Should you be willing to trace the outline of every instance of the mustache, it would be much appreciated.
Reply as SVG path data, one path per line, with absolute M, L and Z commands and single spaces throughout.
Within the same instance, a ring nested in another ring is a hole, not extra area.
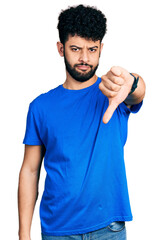
M 92 68 L 93 66 L 86 63 L 82 63 L 78 64 L 75 64 L 74 67 L 81 66 L 81 65 L 84 66 L 88 66 Z

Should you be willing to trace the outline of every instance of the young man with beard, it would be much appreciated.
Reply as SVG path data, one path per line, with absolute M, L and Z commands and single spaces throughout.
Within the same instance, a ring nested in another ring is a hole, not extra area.
M 132 217 L 127 186 L 123 149 L 127 139 L 127 126 L 128 118 L 131 112 L 135 113 L 139 111 L 145 94 L 145 84 L 142 78 L 137 74 L 130 74 L 125 68 L 114 66 L 100 78 L 95 73 L 97 69 L 103 45 L 102 40 L 106 32 L 106 19 L 102 12 L 93 7 L 80 5 L 75 7 L 71 7 L 60 13 L 58 27 L 60 40 L 57 44 L 58 52 L 64 59 L 66 70 L 66 81 L 57 87 L 35 98 L 30 104 L 27 119 L 26 133 L 24 139 L 25 148 L 24 159 L 20 173 L 18 193 L 19 217 L 19 240 L 30 240 L 30 230 L 34 208 L 38 195 L 38 185 L 41 166 L 43 158 L 46 172 L 47 172 L 44 191 L 40 206 L 42 240 L 96 239 L 101 240 L 107 239 L 126 240 L 126 234 L 125 221 L 131 221 Z

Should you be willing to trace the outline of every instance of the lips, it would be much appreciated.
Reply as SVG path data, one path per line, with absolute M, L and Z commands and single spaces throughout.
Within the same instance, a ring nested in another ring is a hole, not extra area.
M 83 65 L 77 65 L 77 68 L 81 70 L 88 70 L 89 68 L 89 66 Z

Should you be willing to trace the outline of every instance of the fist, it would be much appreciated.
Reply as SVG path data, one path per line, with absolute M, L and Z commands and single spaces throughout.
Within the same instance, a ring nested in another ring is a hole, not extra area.
M 102 76 L 101 79 L 101 83 L 99 84 L 99 88 L 104 95 L 109 99 L 109 105 L 103 117 L 103 121 L 105 124 L 108 123 L 114 112 L 120 103 L 122 103 L 127 97 L 132 87 L 134 80 L 133 76 L 131 76 L 129 72 L 123 68 L 118 66 L 113 66 L 107 73 L 107 74 Z

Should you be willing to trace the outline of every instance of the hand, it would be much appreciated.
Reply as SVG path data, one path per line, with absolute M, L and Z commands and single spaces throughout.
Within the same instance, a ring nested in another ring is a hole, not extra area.
M 101 79 L 101 83 L 99 84 L 99 88 L 105 96 L 107 96 L 109 101 L 109 105 L 103 117 L 103 123 L 108 123 L 114 112 L 120 103 L 122 103 L 127 97 L 132 87 L 134 80 L 133 76 L 131 76 L 129 72 L 123 68 L 118 66 L 113 66 L 107 74 L 102 76 Z

